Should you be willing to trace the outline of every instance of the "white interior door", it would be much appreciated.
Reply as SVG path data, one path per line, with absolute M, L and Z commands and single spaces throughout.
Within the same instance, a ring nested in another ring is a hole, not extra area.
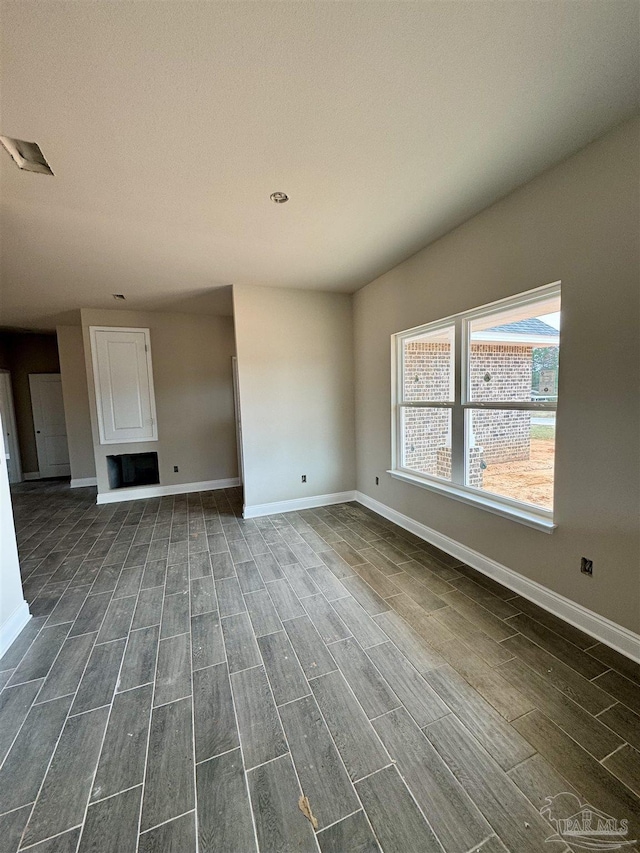
M 60 374 L 30 374 L 29 377 L 36 443 L 40 475 L 42 478 L 68 476 L 70 475 L 69 455 Z
M 0 451 L 4 451 L 7 463 L 8 478 L 10 483 L 21 482 L 22 476 L 17 431 L 10 374 L 8 370 L 0 370 L 0 414 L 3 426 L 2 432 L 4 441 L 0 444 Z

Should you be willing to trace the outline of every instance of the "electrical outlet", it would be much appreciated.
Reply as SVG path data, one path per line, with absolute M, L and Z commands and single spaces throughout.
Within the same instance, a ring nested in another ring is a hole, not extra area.
M 306 483 L 307 481 L 307 475 L 302 475 L 301 480 L 302 483 Z
M 176 465 L 174 465 L 173 468 L 174 473 L 178 473 L 179 469 L 180 468 Z
M 375 484 L 378 485 L 379 485 L 379 478 L 377 475 L 375 478 Z
M 592 576 L 593 574 L 593 561 L 582 556 L 581 561 L 580 569 L 582 573 Z

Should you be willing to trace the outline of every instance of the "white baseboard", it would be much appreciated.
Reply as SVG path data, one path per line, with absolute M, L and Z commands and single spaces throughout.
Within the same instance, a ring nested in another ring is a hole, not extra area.
M 636 661 L 640 662 L 640 635 L 602 616 L 485 556 L 360 492 L 356 492 L 356 500 L 370 509 L 505 586 L 603 643 Z
M 298 510 L 307 509 L 353 501 L 356 499 L 356 492 L 352 491 L 323 495 L 319 495 L 296 499 L 250 506 L 245 505 L 243 511 L 243 517 L 246 519 L 275 514 L 285 513 Z
M 222 489 L 239 486 L 238 477 L 216 480 L 181 484 L 144 486 L 118 489 L 97 494 L 97 504 L 105 504 L 164 496 Z
M 36 472 L 24 472 L 23 475 L 23 479 L 26 480 L 39 480 L 40 478 L 40 472 L 38 471 Z
M 97 477 L 88 477 L 86 478 L 79 478 L 71 479 L 70 486 L 72 488 L 76 488 L 96 486 L 97 484 Z
M 29 621 L 31 616 L 27 602 L 23 600 L 9 617 L 5 623 L 0 629 L 0 658 L 4 655 Z

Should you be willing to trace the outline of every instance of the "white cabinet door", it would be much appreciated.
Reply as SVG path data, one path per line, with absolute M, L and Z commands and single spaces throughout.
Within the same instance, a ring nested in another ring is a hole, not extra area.
M 101 444 L 108 444 L 153 441 L 157 441 L 157 431 L 149 330 L 145 329 L 90 327 L 97 410 Z
M 60 374 L 29 374 L 29 380 L 40 478 L 69 476 L 70 472 L 69 454 Z

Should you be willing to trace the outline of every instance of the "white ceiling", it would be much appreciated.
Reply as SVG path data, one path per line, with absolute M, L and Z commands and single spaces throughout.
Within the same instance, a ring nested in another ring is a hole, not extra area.
M 39 143 L 56 177 L 21 172 L 4 152 L 0 152 L 2 259 L 0 325 L 49 328 L 78 307 L 117 307 L 110 294 L 126 293 L 125 308 L 230 312 L 229 284 L 238 282 L 351 292 L 638 110 L 638 1 L 619 0 L 388 2 L 64 2 L 3 2 L 0 133 Z M 274 206 L 269 193 L 287 191 L 290 202 Z

